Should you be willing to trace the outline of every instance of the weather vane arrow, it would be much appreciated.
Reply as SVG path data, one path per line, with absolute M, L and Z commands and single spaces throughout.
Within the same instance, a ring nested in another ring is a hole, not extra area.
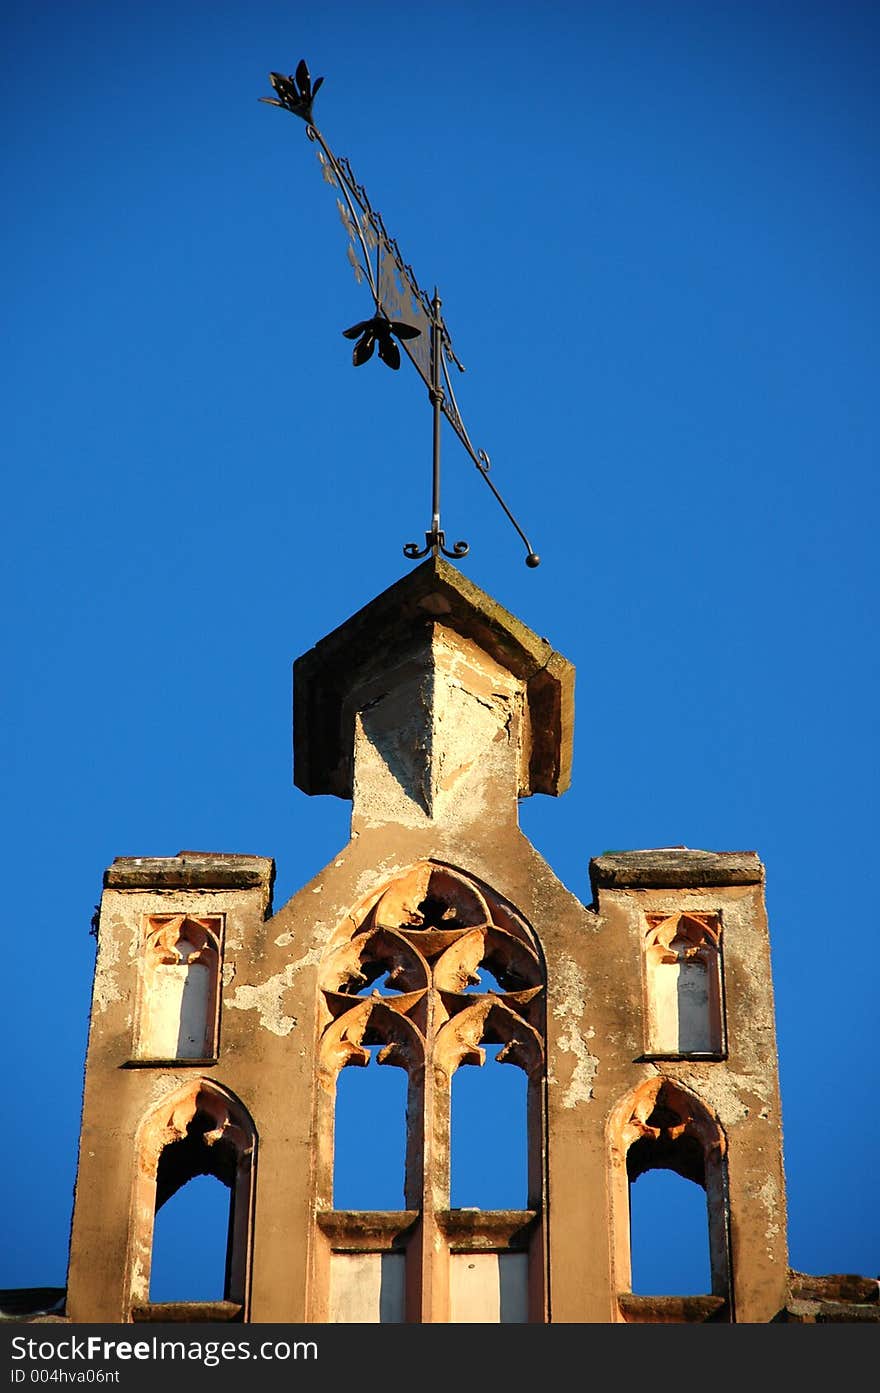
M 357 181 L 347 158 L 335 156 L 313 120 L 313 102 L 324 78 L 312 79 L 306 62 L 301 59 L 294 74 L 269 73 L 275 96 L 259 98 L 303 119 L 309 140 L 317 144 L 324 179 L 338 190 L 337 207 L 349 238 L 348 257 L 358 283 L 367 282 L 373 299 L 374 315 L 343 331 L 343 336 L 355 342 L 351 360 L 356 368 L 366 363 L 376 351 L 380 360 L 392 370 L 400 369 L 401 346 L 426 385 L 433 412 L 433 460 L 431 529 L 425 533 L 425 547 L 409 542 L 402 548 L 409 559 L 420 559 L 430 553 L 460 559 L 469 553 L 468 543 L 459 540 L 448 550 L 440 521 L 440 455 L 441 419 L 444 415 L 525 545 L 527 566 L 538 567 L 539 558 L 490 476 L 490 460 L 486 451 L 473 448 L 454 395 L 450 374 L 451 365 L 463 372 L 441 313 L 441 301 L 436 288 L 431 299 L 420 286 L 410 265 L 404 261 L 396 241 L 389 235 L 380 214 L 372 206 L 364 187 Z

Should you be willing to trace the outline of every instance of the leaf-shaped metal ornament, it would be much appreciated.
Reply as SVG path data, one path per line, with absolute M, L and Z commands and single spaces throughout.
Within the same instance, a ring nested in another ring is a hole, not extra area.
M 347 250 L 347 257 L 353 269 L 357 284 L 361 284 L 365 278 L 365 274 L 362 267 L 359 262 L 353 246 L 349 243 Z
M 310 73 L 306 61 L 302 58 L 296 67 L 295 78 L 296 82 L 301 94 L 307 98 L 310 93 Z
M 261 97 L 261 101 L 281 107 L 300 117 L 308 123 L 312 123 L 312 104 L 315 96 L 323 81 L 322 76 L 312 84 L 308 66 L 302 59 L 297 67 L 295 74 L 286 76 L 282 73 L 270 72 L 270 83 L 277 94 L 277 98 Z
M 366 332 L 355 346 L 352 357 L 354 366 L 360 366 L 367 362 L 373 353 L 375 341 L 375 336 L 370 332 Z
M 361 223 L 363 230 L 364 240 L 371 251 L 375 251 L 378 245 L 378 238 L 367 214 L 365 213 L 361 215 Z
M 377 313 L 372 319 L 360 322 L 341 332 L 345 338 L 358 340 L 353 353 L 353 362 L 355 366 L 360 366 L 372 356 L 374 346 L 378 344 L 379 357 L 388 367 L 394 370 L 399 369 L 401 361 L 399 349 L 392 336 L 396 335 L 401 338 L 411 339 L 419 335 L 421 331 L 413 326 L 397 321 L 392 321 Z
M 378 337 L 378 351 L 380 359 L 391 369 L 399 370 L 401 360 L 399 349 L 389 333 Z
M 357 234 L 351 215 L 346 205 L 341 199 L 337 198 L 337 207 L 341 221 L 350 239 L 354 241 Z
M 320 148 L 316 153 L 321 168 L 323 180 L 332 186 L 338 188 L 338 181 L 330 163 L 326 158 Z

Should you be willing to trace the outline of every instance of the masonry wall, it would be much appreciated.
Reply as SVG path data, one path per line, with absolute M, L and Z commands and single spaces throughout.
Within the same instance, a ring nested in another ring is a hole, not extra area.
M 661 853 L 633 853 L 621 865 L 593 864 L 597 903 L 585 907 L 562 886 L 521 832 L 482 825 L 466 829 L 366 829 L 276 915 L 267 919 L 270 864 L 243 857 L 256 884 L 196 889 L 192 882 L 205 868 L 178 863 L 119 863 L 103 898 L 71 1255 L 68 1311 L 73 1320 L 118 1321 L 132 1318 L 132 1228 L 150 1217 L 134 1213 L 140 1128 L 151 1108 L 199 1075 L 230 1089 L 252 1116 L 258 1140 L 245 1318 L 255 1322 L 329 1319 L 324 1232 L 316 1221 L 314 1175 L 321 1139 L 315 1134 L 318 971 L 325 945 L 338 924 L 372 890 L 425 859 L 451 865 L 482 881 L 517 908 L 540 937 L 547 973 L 543 1250 L 530 1259 L 542 1265 L 543 1306 L 531 1319 L 600 1323 L 621 1319 L 621 1215 L 614 1210 L 610 1130 L 615 1112 L 647 1079 L 671 1078 L 697 1096 L 717 1118 L 726 1140 L 733 1305 L 726 1319 L 771 1320 L 786 1304 L 784 1181 L 762 872 L 756 857 L 748 863 L 752 884 L 659 886 L 624 882 L 670 878 Z M 150 1066 L 133 1059 L 138 987 L 138 949 L 144 916 L 174 911 L 226 916 L 219 1054 L 215 1063 Z M 643 950 L 646 916 L 684 908 L 721 916 L 723 924 L 727 1057 L 710 1061 L 646 1059 Z M 701 858 L 677 879 L 731 878 L 725 858 Z M 628 1318 L 656 1318 L 631 1301 Z M 158 866 L 164 885 L 142 884 Z

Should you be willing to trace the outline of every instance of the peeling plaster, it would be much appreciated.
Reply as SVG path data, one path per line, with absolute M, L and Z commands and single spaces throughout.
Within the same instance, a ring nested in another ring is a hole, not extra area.
M 552 1009 L 553 1019 L 563 1022 L 564 1028 L 557 1036 L 558 1048 L 574 1055 L 575 1063 L 572 1075 L 562 1099 L 562 1106 L 567 1109 L 574 1108 L 578 1103 L 591 1101 L 594 1096 L 592 1085 L 598 1071 L 599 1059 L 590 1052 L 587 1041 L 596 1035 L 592 1027 L 583 1033 L 578 1024 L 582 1016 L 586 992 L 584 975 L 571 959 L 560 962 L 559 978 L 560 994 Z
M 767 1256 L 772 1259 L 776 1240 L 781 1232 L 781 1226 L 776 1220 L 780 1207 L 780 1199 L 777 1184 L 772 1176 L 767 1176 L 759 1192 L 759 1198 L 768 1216 L 768 1222 L 764 1236 L 768 1243 Z
M 708 1072 L 711 1066 L 707 1066 L 698 1074 L 689 1074 L 690 1084 L 686 1083 L 684 1070 L 679 1071 L 682 1082 L 693 1088 L 704 1101 L 712 1107 L 719 1116 L 725 1118 L 725 1126 L 734 1125 L 748 1118 L 749 1108 L 743 1099 L 750 1096 L 755 1096 L 764 1101 L 769 1082 L 759 1076 L 733 1071 L 729 1068 L 724 1072 Z
M 116 982 L 114 970 L 118 964 L 120 955 L 118 940 L 107 935 L 102 945 L 95 977 L 93 996 L 94 1007 L 101 1015 L 113 1003 L 123 999 L 123 994 Z
M 271 977 L 261 985 L 240 985 L 232 996 L 224 997 L 224 1006 L 233 1009 L 258 1011 L 260 1026 L 279 1036 L 287 1036 L 297 1025 L 296 1018 L 284 1014 L 281 1005 L 284 993 L 292 984 L 294 976 L 293 965 L 289 964 L 282 972 Z
M 156 1077 L 150 1080 L 146 1113 L 150 1111 L 161 1102 L 167 1099 L 171 1099 L 177 1091 L 193 1081 L 191 1076 L 179 1071 L 168 1075 Z
M 321 958 L 321 949 L 315 946 L 294 962 L 288 963 L 284 969 L 258 985 L 240 985 L 232 996 L 222 998 L 224 1006 L 233 1009 L 258 1011 L 260 1026 L 281 1037 L 289 1035 L 298 1023 L 295 1017 L 284 1014 L 282 1004 L 284 994 L 292 985 L 299 971 L 308 966 L 317 966 Z

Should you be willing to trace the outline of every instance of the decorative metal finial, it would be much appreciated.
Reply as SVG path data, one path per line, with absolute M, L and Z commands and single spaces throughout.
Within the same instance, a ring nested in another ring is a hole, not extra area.
M 345 338 L 356 340 L 352 356 L 354 367 L 365 365 L 377 348 L 380 361 L 396 371 L 402 362 L 397 340 L 427 386 L 433 417 L 432 527 L 425 534 L 425 547 L 409 542 L 402 548 L 409 559 L 419 559 L 431 553 L 459 560 L 469 553 L 468 543 L 459 540 L 448 550 L 440 521 L 440 460 L 441 416 L 445 416 L 526 547 L 526 565 L 536 568 L 540 559 L 489 476 L 490 456 L 472 445 L 456 402 L 448 368 L 453 364 L 463 373 L 464 368 L 453 349 L 448 330 L 441 314 L 441 301 L 436 289 L 430 301 L 385 226 L 380 214 L 372 208 L 364 186 L 358 183 L 348 160 L 334 155 L 313 121 L 312 104 L 324 78 L 312 82 L 307 64 L 302 59 L 291 76 L 270 72 L 270 81 L 277 96 L 258 99 L 284 109 L 306 121 L 308 138 L 319 146 L 318 155 L 325 180 L 339 190 L 338 209 L 349 238 L 348 257 L 358 283 L 367 280 L 374 304 L 375 315 L 342 331 Z
M 379 358 L 391 368 L 397 370 L 400 366 L 400 353 L 391 335 L 395 335 L 401 339 L 411 339 L 417 337 L 421 331 L 413 326 L 397 321 L 390 321 L 377 314 L 370 320 L 361 322 L 343 332 L 344 337 L 358 340 L 353 351 L 353 366 L 360 366 L 372 356 L 374 346 L 378 345 Z
M 305 60 L 301 60 L 294 74 L 286 77 L 282 74 L 274 72 L 270 73 L 270 81 L 274 89 L 278 94 L 278 98 L 261 97 L 261 101 L 281 107 L 300 117 L 308 123 L 312 123 L 312 103 L 324 79 L 320 76 L 312 86 L 309 70 Z

